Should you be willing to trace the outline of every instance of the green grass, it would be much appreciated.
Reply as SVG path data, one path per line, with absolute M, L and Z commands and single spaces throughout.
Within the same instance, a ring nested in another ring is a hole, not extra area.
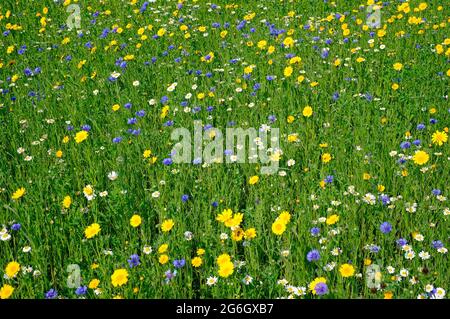
M 21 270 L 12 278 L 2 277 L 1 284 L 15 287 L 10 298 L 44 298 L 47 291 L 56 288 L 59 297 L 76 298 L 75 288 L 67 287 L 67 265 L 79 264 L 84 287 L 94 278 L 100 280 L 101 295 L 88 288 L 86 298 L 285 298 L 382 298 L 391 292 L 394 298 L 415 298 L 427 295 L 425 285 L 449 289 L 448 254 L 432 247 L 433 240 L 449 247 L 448 219 L 449 143 L 432 144 L 432 133 L 449 131 L 449 11 L 442 0 L 427 1 L 427 9 L 416 11 L 421 1 L 409 1 L 410 11 L 399 8 L 396 0 L 381 9 L 381 24 L 387 33 L 380 38 L 377 29 L 364 28 L 367 5 L 351 1 L 234 1 L 216 1 L 216 10 L 204 1 L 186 1 L 177 12 L 177 1 L 158 1 L 149 4 L 144 14 L 139 12 L 144 0 L 133 5 L 126 1 L 80 1 L 82 38 L 63 27 L 68 16 L 63 5 L 51 1 L 3 1 L 0 6 L 0 31 L 5 32 L 10 24 L 22 27 L 0 38 L 0 126 L 0 225 L 11 238 L 0 242 L 0 270 L 3 275 L 9 262 L 16 261 L 23 267 L 32 267 L 31 273 Z M 249 128 L 267 124 L 281 131 L 280 174 L 260 175 L 261 163 L 196 165 L 188 164 L 163 165 L 174 144 L 169 137 L 175 127 L 193 128 L 194 119 L 224 130 L 232 120 L 236 127 Z M 233 241 L 231 230 L 215 218 L 227 208 L 243 214 L 242 229 L 256 228 L 257 236 L 250 240 Z M 366 286 L 367 259 L 381 267 L 381 288 L 375 290 Z M 235 264 L 234 273 L 225 279 L 218 275 L 217 256 L 227 252 Z M 272 225 L 282 211 L 290 212 L 291 219 L 282 235 L 272 233 Z M 325 277 L 329 292 L 319 297 L 307 289 L 316 277 Z M 111 274 L 122 267 L 128 270 L 128 282 L 118 288 L 112 285 Z M 165 283 L 165 273 L 177 258 L 187 261 L 170 283 Z M 302 57 L 289 78 L 282 74 L 289 61 L 286 54 Z M 294 287 L 306 287 L 306 293 L 296 297 L 277 281 L 285 278 Z M 410 261 L 395 241 L 405 238 L 416 256 Z M 416 165 L 410 156 L 420 149 L 430 155 L 425 165 Z M 91 127 L 87 140 L 77 144 L 73 139 L 85 123 Z M 169 263 L 160 265 L 158 246 L 167 242 Z M 84 230 L 95 222 L 102 228 L 94 238 L 86 239 Z M 338 268 L 348 262 L 355 268 L 354 276 L 343 278 Z M 199 269 L 190 265 L 199 248 L 206 249 Z M 97 196 L 89 202 L 82 192 L 85 185 L 92 185 Z M 310 263 L 305 256 L 313 249 L 320 250 L 320 260 Z M 127 261 L 133 253 L 139 255 L 141 264 L 130 269 Z M 257 13 L 241 31 L 235 27 L 251 12 Z M 99 38 L 105 28 L 121 27 L 124 31 Z M 142 225 L 133 229 L 129 220 L 135 213 L 142 217 Z M 172 218 L 176 225 L 168 232 L 161 231 L 161 223 Z M 128 55 L 135 55 L 124 70 L 115 62 Z M 273 37 L 263 20 L 286 32 Z M 421 145 L 402 150 L 400 143 L 420 139 Z M 168 96 L 169 113 L 162 119 L 162 96 Z M 288 35 L 297 41 L 291 49 L 280 46 Z M 377 198 L 374 205 L 365 204 L 362 197 L 369 192 Z M 146 111 L 134 126 L 126 123 L 140 110 Z M 392 231 L 385 235 L 379 230 L 383 221 L 392 224 Z M 337 213 L 339 221 L 331 226 L 321 220 Z M 13 200 L 13 192 L 22 187 L 27 190 L 23 197 Z M 312 117 L 304 117 L 301 110 L 309 104 L 313 109 Z M 41 68 L 41 73 L 26 77 L 23 70 Z M 189 113 L 180 105 L 190 92 Z M 200 60 L 211 51 L 215 54 L 211 64 Z M 250 79 L 244 77 L 244 68 L 254 64 Z M 73 200 L 69 208 L 64 208 L 62 202 L 67 195 Z M 122 73 L 116 82 L 108 80 L 113 71 Z M 137 137 L 126 132 L 130 127 L 142 130 Z M 109 181 L 107 174 L 112 171 L 119 173 L 116 181 Z M 206 285 L 209 276 L 219 277 L 216 285 Z M 417 203 L 416 213 L 407 212 L 408 203 Z M 419 24 L 410 24 L 412 16 L 427 19 Z M 392 201 L 384 206 L 379 197 L 386 194 Z M 137 30 L 143 27 L 148 40 L 141 40 Z M 157 39 L 151 38 L 163 27 L 167 33 Z M 327 164 L 320 160 L 325 152 L 333 157 Z M 365 247 L 374 244 L 381 248 L 376 254 Z M 310 228 L 320 227 L 320 236 L 313 237 Z M 259 182 L 250 186 L 249 177 L 259 175 Z M 298 134 L 297 142 L 288 142 L 288 134 Z M 248 286 L 242 282 L 247 274 L 254 279 Z M 343 36 L 342 25 L 346 23 L 351 34 Z M 168 93 L 167 86 L 177 81 L 176 90 Z M 152 246 L 153 253 L 143 254 L 144 245 Z M 418 256 L 421 251 L 431 254 L 427 261 Z M 193 240 L 185 240 L 185 231 L 193 232 Z M 403 63 L 402 71 L 394 71 L 393 64 Z M 256 45 L 263 39 L 268 45 L 262 50 Z M 153 151 L 150 159 L 142 156 L 146 149 Z M 323 48 L 329 48 L 328 57 L 320 57 Z M 423 242 L 413 238 L 416 232 L 424 236 Z M 320 185 L 331 174 L 334 182 Z M 256 83 L 261 84 L 255 95 L 251 94 Z M 119 144 L 111 141 L 117 136 L 124 138 Z M 183 194 L 190 195 L 187 203 L 180 200 Z M 11 228 L 14 223 L 21 223 L 18 232 Z M 342 22 L 334 16 L 338 13 L 346 16 Z M 408 276 L 400 276 L 401 269 L 409 270 Z M 267 116 L 274 115 L 277 120 L 271 124 Z M 45 28 L 40 21 L 42 15 L 47 18 Z M 276 47 L 272 54 L 266 53 L 269 46 Z M 122 107 L 115 112 L 111 109 L 116 103 Z M 198 99 L 197 93 L 206 93 L 205 99 Z M 440 196 L 433 195 L 434 188 L 442 191 Z M 220 234 L 227 233 L 229 238 L 221 241 Z M 426 124 L 423 130 L 416 129 L 419 123 Z M 31 246 L 31 252 L 23 252 L 24 246 Z M 391 88 L 393 83 L 399 83 L 398 91 Z M 207 35 L 197 29 L 204 25 Z M 403 153 L 406 162 L 398 164 Z M 334 269 L 323 269 L 332 262 Z M 387 266 L 396 268 L 390 275 Z M 440 43 L 444 52 L 435 50 Z M 286 165 L 291 158 L 296 165 Z M 170 119 L 174 126 L 164 125 Z

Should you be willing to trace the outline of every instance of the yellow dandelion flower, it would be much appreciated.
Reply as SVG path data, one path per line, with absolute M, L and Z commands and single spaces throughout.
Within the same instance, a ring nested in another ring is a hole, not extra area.
M 130 219 L 130 225 L 135 228 L 141 225 L 142 221 L 142 218 L 138 215 L 137 214 L 133 215 Z
M 172 229 L 174 225 L 174 221 L 171 219 L 170 219 L 163 221 L 163 223 L 161 225 L 161 230 L 164 232 L 168 232 Z
M 122 286 L 128 282 L 128 273 L 126 269 L 121 268 L 114 271 L 114 272 L 111 276 L 111 282 L 114 287 Z
M 86 238 L 89 239 L 95 236 L 100 232 L 101 228 L 99 224 L 98 223 L 94 223 L 92 224 L 86 228 L 84 233 Z

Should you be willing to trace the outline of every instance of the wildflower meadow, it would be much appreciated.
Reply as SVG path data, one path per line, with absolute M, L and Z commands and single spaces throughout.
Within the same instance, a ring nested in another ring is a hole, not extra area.
M 450 158 L 448 135 L 450 123 L 450 3 L 445 0 L 316 0 L 217 1 L 189 0 L 4 0 L 0 1 L 0 299 L 153 299 L 157 298 L 220 299 L 250 298 L 255 299 L 447 299 L 450 277 L 448 253 L 450 210 L 449 202 Z

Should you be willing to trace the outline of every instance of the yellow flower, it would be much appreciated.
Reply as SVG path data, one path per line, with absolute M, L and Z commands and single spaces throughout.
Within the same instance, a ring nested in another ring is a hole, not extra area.
M 355 267 L 354 269 L 353 265 L 347 263 L 340 266 L 339 271 L 343 278 L 344 277 L 349 277 L 353 276 L 355 272 Z
M 20 265 L 18 262 L 14 261 L 8 263 L 5 269 L 5 274 L 10 278 L 12 278 L 16 276 L 20 269 Z
M 163 221 L 163 222 L 161 226 L 161 230 L 164 232 L 168 232 L 172 229 L 174 225 L 174 221 L 171 219 L 170 219 Z
M 367 258 L 365 259 L 364 260 L 364 265 L 367 266 L 371 265 L 372 264 L 372 260 Z
M 158 249 L 158 253 L 162 254 L 166 252 L 168 248 L 168 244 L 162 244 Z
M 196 268 L 200 267 L 202 264 L 202 259 L 199 257 L 194 257 L 191 262 L 192 266 Z
M 7 284 L 4 284 L 0 289 L 0 299 L 8 299 L 12 294 L 14 290 L 15 289 L 11 286 Z
M 98 223 L 94 223 L 92 224 L 86 228 L 84 233 L 86 238 L 89 239 L 93 237 L 99 233 L 101 229 L 100 225 Z
M 219 276 L 225 278 L 229 277 L 234 271 L 234 266 L 232 262 L 230 260 L 229 262 L 223 263 L 219 268 Z
M 284 74 L 285 77 L 289 77 L 291 76 L 293 72 L 293 68 L 291 66 L 287 66 L 284 70 L 283 74 Z
M 433 133 L 432 138 L 432 140 L 433 144 L 437 144 L 440 146 L 444 145 L 442 144 L 448 141 L 448 136 L 445 131 L 441 131 L 443 132 L 437 130 L 437 131 Z
M 119 104 L 115 104 L 112 106 L 112 110 L 115 112 L 119 110 L 120 109 L 120 105 Z
M 294 41 L 292 37 L 286 37 L 283 42 L 284 47 L 286 48 L 290 48 L 292 45 L 293 47 Z
M 308 106 L 307 106 L 303 109 L 302 113 L 304 117 L 311 117 L 313 113 L 313 111 L 312 107 Z
M 289 123 L 289 124 L 294 122 L 295 118 L 294 116 L 290 115 L 287 117 L 287 123 Z
M 143 157 L 146 158 L 150 157 L 152 153 L 150 149 L 148 149 L 143 152 Z
M 267 43 L 267 42 L 266 40 L 262 40 L 257 43 L 257 47 L 262 50 L 263 49 L 266 47 Z
M 163 28 L 161 28 L 157 31 L 157 35 L 160 37 L 162 37 L 166 32 L 167 31 Z
M 334 214 L 330 216 L 326 219 L 326 224 L 328 225 L 332 225 L 339 221 L 339 216 L 335 214 Z
M 232 217 L 233 213 L 231 209 L 226 209 L 221 212 L 216 218 L 217 221 L 224 223 L 231 219 L 232 219 Z
M 290 222 L 291 216 L 289 212 L 285 211 L 281 212 L 278 218 L 280 220 L 286 224 L 288 224 Z
M 251 176 L 248 183 L 251 185 L 252 185 L 256 184 L 259 180 L 259 176 L 255 175 L 256 176 Z
M 98 286 L 100 282 L 100 280 L 98 279 L 93 279 L 89 282 L 88 287 L 88 288 L 92 289 L 96 289 Z
M 397 83 L 393 83 L 391 87 L 394 91 L 397 90 L 398 90 L 399 86 Z
M 216 261 L 219 266 L 219 267 L 226 263 L 230 262 L 231 261 L 231 257 L 228 254 L 224 253 L 217 257 Z
M 84 131 L 77 132 L 75 136 L 75 139 L 76 143 L 80 143 L 87 139 L 88 135 L 89 135 L 88 132 L 83 130 Z
M 302 60 L 300 57 L 296 56 L 294 57 L 292 57 L 289 61 L 290 64 L 300 63 Z
M 237 227 L 233 229 L 232 234 L 232 240 L 237 241 L 241 241 L 243 238 L 245 233 L 244 232 L 241 227 Z
M 420 151 L 416 151 L 412 158 L 415 164 L 419 165 L 423 165 L 428 162 L 429 158 L 429 155 L 424 151 L 418 150 Z
M 224 223 L 226 227 L 230 227 L 230 228 L 239 226 L 243 219 L 243 214 L 241 213 L 235 213 L 232 219 L 229 219 Z
M 169 259 L 168 255 L 164 254 L 160 256 L 159 259 L 159 263 L 162 264 L 166 264 L 169 260 Z
M 293 134 L 289 134 L 288 137 L 288 142 L 296 142 L 298 139 L 298 134 L 296 133 L 291 133 Z
M 130 218 L 130 225 L 135 228 L 139 226 L 140 225 L 141 225 L 142 220 L 140 216 L 136 214 L 134 215 Z
M 68 209 L 69 208 L 70 208 L 72 201 L 72 200 L 70 196 L 65 196 L 62 203 L 64 208 Z
M 384 294 L 384 299 L 392 299 L 393 295 L 394 294 L 390 291 L 386 291 Z
M 363 179 L 365 180 L 369 180 L 371 177 L 371 175 L 367 173 L 363 173 Z
M 281 220 L 277 218 L 273 224 L 272 225 L 272 232 L 277 235 L 282 235 L 286 229 L 286 223 L 285 223 Z
M 121 268 L 114 271 L 114 272 L 111 276 L 111 282 L 114 287 L 121 286 L 127 283 L 128 281 L 128 273 L 126 269 Z
M 198 249 L 197 250 L 197 255 L 199 255 L 200 256 L 205 254 L 205 249 L 200 248 Z
M 403 68 L 403 64 L 398 62 L 393 65 L 394 70 L 399 71 L 401 71 Z
M 58 150 L 55 154 L 57 158 L 61 158 L 63 156 L 63 152 L 60 150 Z
M 380 192 L 383 192 L 385 190 L 385 186 L 380 184 L 380 185 L 377 186 L 377 190 Z
M 26 192 L 26 191 L 24 187 L 22 187 L 18 189 L 13 193 L 12 198 L 14 200 L 20 199 Z
M 245 239 L 252 239 L 256 237 L 257 236 L 256 229 L 254 228 L 250 228 L 246 230 L 244 235 Z
M 327 163 L 331 161 L 332 157 L 331 154 L 327 153 L 323 153 L 325 154 L 322 154 L 321 159 L 323 163 Z

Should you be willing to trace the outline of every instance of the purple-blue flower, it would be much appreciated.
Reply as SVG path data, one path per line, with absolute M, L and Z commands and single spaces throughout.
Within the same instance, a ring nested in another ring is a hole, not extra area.
M 318 261 L 320 258 L 320 254 L 318 250 L 314 249 L 307 253 L 307 260 L 310 262 Z
M 87 287 L 85 286 L 81 286 L 77 288 L 75 292 L 75 294 L 79 296 L 84 295 L 87 293 Z
M 129 257 L 131 258 L 127 260 L 129 264 L 129 267 L 132 268 L 137 266 L 140 265 L 140 260 L 139 255 L 135 254 L 134 254 Z
M 57 291 L 56 290 L 52 288 L 53 289 L 51 289 L 45 293 L 45 298 L 48 299 L 53 299 L 57 297 L 58 295 Z
M 174 260 L 173 263 L 174 267 L 177 268 L 181 268 L 185 266 L 185 259 L 180 259 L 178 260 Z
M 328 288 L 326 284 L 327 283 L 320 282 L 315 285 L 314 289 L 317 295 L 324 295 L 328 293 Z
M 390 232 L 391 232 L 392 228 L 391 224 L 388 222 L 384 222 L 380 225 L 380 229 L 382 233 L 386 234 Z

